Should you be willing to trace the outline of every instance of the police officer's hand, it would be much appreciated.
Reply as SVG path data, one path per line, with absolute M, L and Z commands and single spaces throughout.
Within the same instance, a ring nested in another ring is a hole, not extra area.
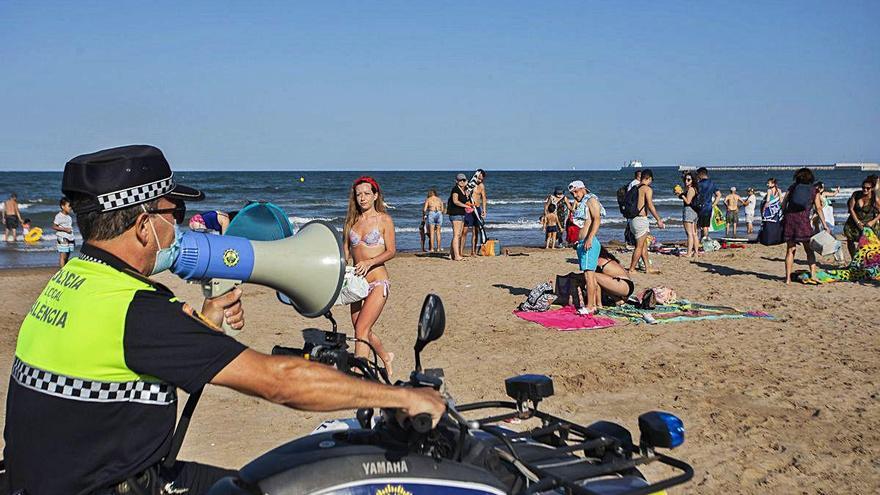
M 413 388 L 411 389 L 406 389 L 409 394 L 406 406 L 402 410 L 407 416 L 412 417 L 422 413 L 430 413 L 432 420 L 432 426 L 436 426 L 439 421 L 446 410 L 446 404 L 439 392 L 431 388 Z
M 231 291 L 218 297 L 205 299 L 202 309 L 202 314 L 217 326 L 221 326 L 225 316 L 225 321 L 234 329 L 239 330 L 243 328 L 245 322 L 243 308 L 240 300 L 242 293 L 241 289 L 237 287 Z

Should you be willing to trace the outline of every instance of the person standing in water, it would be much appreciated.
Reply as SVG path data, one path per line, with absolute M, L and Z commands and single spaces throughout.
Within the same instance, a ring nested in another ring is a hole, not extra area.
M 747 197 L 745 201 L 745 209 L 747 229 L 747 234 L 750 235 L 753 233 L 753 225 L 755 216 L 755 212 L 757 200 L 754 189 L 750 187 L 747 190 Z
M 730 187 L 730 193 L 725 197 L 724 202 L 727 209 L 726 218 L 726 235 L 729 237 L 736 237 L 737 229 L 739 218 L 739 207 L 745 204 L 744 200 L 737 193 L 736 187 Z
M 17 239 L 17 230 L 23 222 L 20 212 L 20 209 L 16 193 L 12 193 L 9 198 L 4 202 L 3 219 L 5 227 L 5 240 L 8 242 L 15 242 Z
M 73 221 L 71 216 L 72 208 L 69 198 L 63 197 L 59 202 L 60 211 L 55 216 L 53 222 L 52 229 L 56 231 L 56 244 L 59 255 L 59 267 L 63 269 L 75 247 L 75 238 L 73 232 Z
M 423 214 L 426 226 L 425 228 L 428 239 L 428 244 L 430 252 L 437 252 L 441 251 L 441 231 L 443 216 L 444 204 L 439 198 L 435 189 L 430 189 L 423 206 Z
M 377 182 L 372 177 L 364 176 L 359 178 L 353 183 L 343 233 L 345 258 L 353 260 L 356 275 L 365 277 L 369 284 L 369 294 L 365 299 L 351 305 L 351 317 L 355 332 L 355 337 L 360 340 L 355 344 L 355 354 L 360 357 L 369 357 L 369 347 L 360 341 L 368 342 L 375 350 L 390 376 L 392 369 L 393 353 L 387 352 L 378 337 L 372 329 L 381 314 L 389 294 L 390 284 L 389 276 L 385 263 L 396 255 L 395 233 L 393 221 L 387 213 L 382 192 Z

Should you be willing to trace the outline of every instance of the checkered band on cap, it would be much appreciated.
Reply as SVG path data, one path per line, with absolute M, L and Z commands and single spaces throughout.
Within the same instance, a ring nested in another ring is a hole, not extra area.
M 164 195 L 170 192 L 174 187 L 173 179 L 173 174 L 166 178 L 152 183 L 141 185 L 131 188 L 100 195 L 97 198 L 100 205 L 103 211 L 109 211 L 146 202 Z
M 176 388 L 166 383 L 148 382 L 138 380 L 127 382 L 104 382 L 79 379 L 57 374 L 28 365 L 16 357 L 12 369 L 12 378 L 20 385 L 35 391 L 65 399 L 93 402 L 133 402 L 151 405 L 170 405 L 176 403 Z

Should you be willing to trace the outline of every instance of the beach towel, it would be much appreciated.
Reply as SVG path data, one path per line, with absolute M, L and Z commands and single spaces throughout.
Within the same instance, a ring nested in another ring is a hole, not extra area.
M 773 318 L 769 314 L 759 311 L 752 311 L 744 312 L 731 307 L 707 305 L 681 300 L 680 301 L 657 306 L 651 310 L 641 309 L 631 304 L 626 304 L 621 306 L 601 308 L 599 315 L 615 318 L 627 319 L 636 322 L 654 320 L 658 323 L 680 322 L 706 320 L 737 318 Z
M 713 211 L 709 228 L 709 232 L 714 232 L 721 231 L 725 230 L 726 226 L 726 219 L 724 213 L 717 205 L 713 207 Z
M 559 309 L 543 312 L 532 312 L 514 311 L 514 315 L 525 320 L 540 324 L 545 327 L 563 331 L 568 331 L 586 329 L 599 329 L 606 328 L 616 325 L 615 320 L 609 317 L 594 315 L 578 315 L 573 306 L 566 306 Z
M 847 268 L 827 270 L 818 270 L 815 278 L 811 278 L 809 272 L 799 273 L 798 278 L 802 283 L 814 285 L 842 281 L 858 281 L 869 280 L 880 281 L 880 240 L 871 228 L 864 228 L 863 234 L 858 243 L 858 249 L 855 256 Z

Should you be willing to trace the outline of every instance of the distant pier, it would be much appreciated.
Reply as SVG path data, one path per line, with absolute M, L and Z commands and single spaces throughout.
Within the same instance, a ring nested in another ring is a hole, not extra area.
M 880 164 L 876 163 L 836 163 L 832 164 L 766 164 L 762 165 L 748 164 L 716 165 L 704 165 L 707 169 L 717 171 L 793 171 L 804 167 L 819 171 L 851 170 L 858 171 L 880 171 Z M 679 171 L 684 171 L 695 170 L 701 166 L 696 165 L 678 165 Z
M 717 171 L 792 171 L 806 167 L 813 170 L 822 171 L 848 170 L 853 171 L 880 171 L 880 164 L 876 163 L 863 162 L 851 163 L 840 162 L 831 164 L 729 164 L 707 165 L 695 165 L 685 164 L 677 165 L 678 171 L 688 171 L 695 170 L 701 167 L 705 167 L 710 170 Z M 641 161 L 632 161 L 620 168 L 624 171 L 645 168 L 673 168 L 676 166 L 662 165 L 653 165 L 649 167 L 643 167 Z

